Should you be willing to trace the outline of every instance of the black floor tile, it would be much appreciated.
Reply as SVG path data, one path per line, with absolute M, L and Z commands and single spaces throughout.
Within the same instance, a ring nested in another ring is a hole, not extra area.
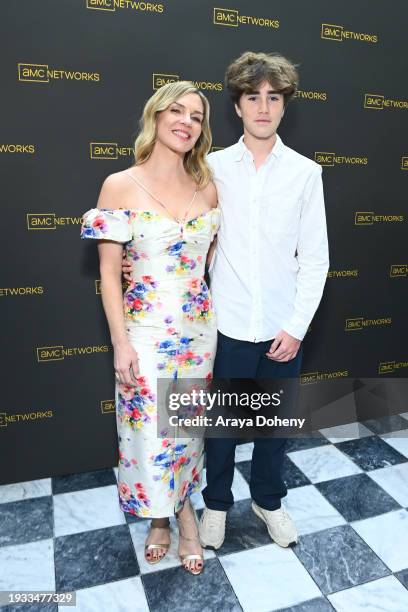
M 151 612 L 241 612 L 242 609 L 218 559 L 206 560 L 202 574 L 193 576 L 180 566 L 173 568 L 143 575 L 142 580 Z
M 29 499 L 0 504 L 0 546 L 7 546 L 47 539 L 53 537 L 53 509 L 52 496 L 42 496 Z
M 311 436 L 307 437 L 300 436 L 288 438 L 285 449 L 285 453 L 293 452 L 303 450 L 320 446 L 330 444 L 329 440 L 325 437 L 319 432 L 315 432 L 311 438 Z
M 315 484 L 315 486 L 323 495 L 340 513 L 349 522 L 371 517 L 397 509 L 401 507 L 397 502 L 366 474 L 358 474 Z
M 391 574 L 389 570 L 368 546 L 348 524 L 324 530 L 316 533 L 301 536 L 297 545 L 293 550 L 317 584 L 325 595 L 367 582 Z
M 55 556 L 56 590 L 60 591 L 75 590 L 139 575 L 139 569 L 131 537 L 127 525 L 120 525 L 113 527 L 95 530 L 59 537 L 54 540 Z
M 408 589 L 408 569 L 405 569 L 395 573 L 395 575 L 404 586 Z
M 363 422 L 364 425 L 374 433 L 379 435 L 405 429 L 408 429 L 408 420 L 398 415 L 390 415 L 375 419 L 371 419 Z
M 323 597 L 310 600 L 297 605 L 278 610 L 277 612 L 332 612 L 334 609 L 328 600 Z
M 370 436 L 359 439 L 336 443 L 336 447 L 347 455 L 360 467 L 364 470 L 368 471 L 401 463 L 408 461 L 408 459 L 401 454 L 377 436 Z
M 117 483 L 113 469 L 111 468 L 89 472 L 56 476 L 52 478 L 52 488 L 53 494 L 58 494 L 77 491 L 92 488 L 111 485 L 116 485 Z
M 283 461 L 283 478 L 288 489 L 307 485 L 311 484 L 310 481 L 306 476 L 293 462 L 286 454 Z M 251 461 L 244 461 L 236 464 L 236 467 L 241 473 L 249 485 L 250 480 L 251 466 Z

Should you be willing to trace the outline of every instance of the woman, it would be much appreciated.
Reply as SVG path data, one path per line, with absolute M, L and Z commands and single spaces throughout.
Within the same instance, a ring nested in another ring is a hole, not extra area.
M 210 378 L 216 346 L 216 325 L 208 289 L 203 278 L 206 256 L 219 224 L 216 193 L 205 158 L 211 145 L 208 100 L 191 82 L 181 81 L 165 85 L 149 99 L 144 109 L 140 133 L 135 142 L 135 165 L 126 170 L 112 174 L 104 182 L 96 208 L 84 213 L 81 237 L 99 239 L 102 302 L 110 329 L 116 375 L 116 408 L 120 458 L 118 481 L 119 500 L 122 511 L 153 519 L 145 547 L 145 558 L 151 564 L 164 558 L 170 543 L 169 516 L 176 512 L 179 528 L 179 553 L 183 566 L 194 575 L 202 572 L 203 559 L 194 512 L 189 503 L 190 494 L 199 489 L 203 458 L 203 440 L 196 438 L 159 438 L 157 434 L 156 378 Z M 123 247 L 132 263 L 132 280 L 122 299 L 121 270 Z

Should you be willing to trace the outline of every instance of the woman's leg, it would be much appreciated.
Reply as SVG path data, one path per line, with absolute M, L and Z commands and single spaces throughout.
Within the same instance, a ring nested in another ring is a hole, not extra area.
M 145 558 L 151 564 L 159 562 L 166 554 L 170 545 L 170 529 L 169 518 L 164 518 L 152 519 L 149 533 L 145 543 Z
M 181 510 L 176 513 L 179 530 L 179 553 L 183 566 L 189 571 L 194 574 L 200 574 L 203 568 L 203 553 L 198 534 L 198 527 L 194 509 L 191 506 L 189 497 L 187 498 Z

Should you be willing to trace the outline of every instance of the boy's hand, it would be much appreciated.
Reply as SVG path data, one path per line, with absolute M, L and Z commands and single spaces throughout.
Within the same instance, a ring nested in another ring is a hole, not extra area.
M 276 336 L 269 350 L 266 354 L 267 358 L 280 362 L 285 362 L 289 361 L 295 357 L 300 347 L 301 341 L 295 338 L 286 332 L 281 330 Z
M 130 282 L 132 279 L 132 274 L 131 276 L 132 270 L 132 266 L 131 262 L 128 261 L 126 257 L 126 253 L 124 250 L 123 254 L 122 265 L 122 273 L 125 279 L 126 280 Z

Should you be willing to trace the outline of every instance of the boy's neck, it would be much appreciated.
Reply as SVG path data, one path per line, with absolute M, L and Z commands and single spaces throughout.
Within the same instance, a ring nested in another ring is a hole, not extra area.
M 262 165 L 268 156 L 271 152 L 276 142 L 277 136 L 275 132 L 271 138 L 265 139 L 260 139 L 255 137 L 250 134 L 244 129 L 244 144 L 252 154 L 254 160 L 254 164 L 257 169 Z

